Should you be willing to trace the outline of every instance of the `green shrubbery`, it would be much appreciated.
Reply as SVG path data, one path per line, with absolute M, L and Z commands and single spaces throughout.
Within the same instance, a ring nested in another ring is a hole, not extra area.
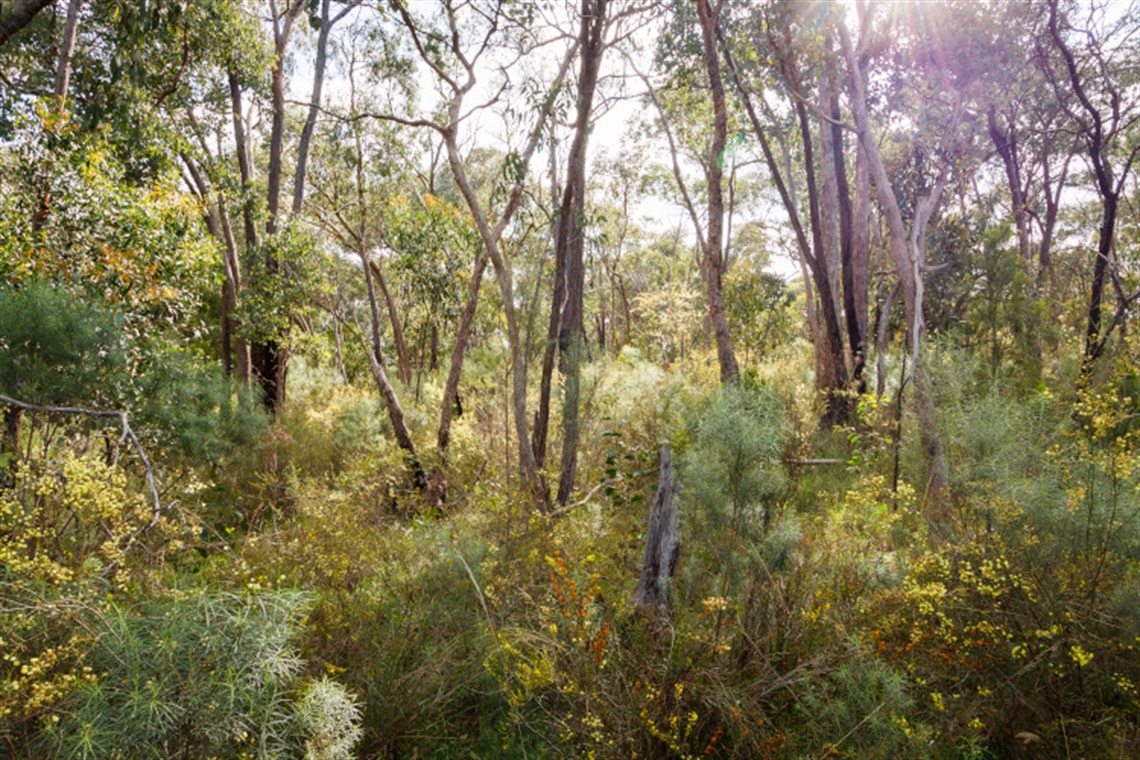
M 0 700 L 7 740 L 51 756 L 112 756 L 117 748 L 146 745 L 158 756 L 281 756 L 558 757 L 1004 757 L 1016 752 L 1124 758 L 1136 744 L 1140 712 L 1136 596 L 1140 589 L 1136 444 L 1131 402 L 1115 385 L 1072 402 L 1038 390 L 1013 395 L 943 347 L 938 385 L 943 432 L 955 473 L 949 534 L 931 532 L 920 494 L 912 420 L 905 418 L 896 484 L 894 403 L 860 398 L 858 419 L 843 431 L 818 431 L 806 398 L 775 382 L 799 375 L 804 357 L 792 351 L 733 387 L 718 387 L 699 358 L 670 374 L 630 356 L 590 364 L 584 375 L 583 497 L 553 518 L 537 514 L 511 468 L 493 379 L 471 393 L 470 413 L 457 420 L 449 460 L 449 504 L 430 512 L 403 485 L 401 453 L 385 440 L 385 417 L 370 393 L 314 375 L 276 425 L 252 447 L 253 426 L 226 427 L 224 395 L 170 396 L 222 416 L 214 428 L 186 428 L 205 445 L 170 438 L 175 418 L 145 418 L 164 473 L 181 473 L 180 500 L 128 555 L 117 560 L 121 539 L 148 519 L 141 477 L 132 460 L 102 464 L 99 432 L 80 425 L 23 467 L 4 495 L 0 630 L 8 651 Z M 681 553 L 668 616 L 656 617 L 632 608 L 660 444 L 669 441 L 680 464 Z M 430 438 L 432 418 L 421 409 L 413 435 Z M 802 464 L 822 447 L 841 464 Z M 235 463 L 232 472 L 207 464 L 210 459 Z

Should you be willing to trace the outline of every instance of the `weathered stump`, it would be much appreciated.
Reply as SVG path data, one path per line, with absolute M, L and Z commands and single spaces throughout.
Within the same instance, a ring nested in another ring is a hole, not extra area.
M 667 614 L 672 581 L 675 571 L 679 553 L 679 519 L 674 497 L 678 490 L 675 480 L 668 444 L 664 444 L 661 451 L 659 485 L 650 511 L 647 529 L 645 554 L 639 581 L 631 600 L 640 609 L 654 615 Z

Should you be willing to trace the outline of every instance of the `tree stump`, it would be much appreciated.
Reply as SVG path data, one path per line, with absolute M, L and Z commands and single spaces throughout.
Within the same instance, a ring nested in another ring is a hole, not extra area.
M 647 529 L 645 554 L 639 581 L 631 601 L 641 610 L 656 616 L 667 614 L 672 581 L 675 571 L 679 553 L 679 519 L 674 497 L 678 490 L 676 483 L 668 444 L 664 444 L 661 451 L 659 485 L 650 511 Z

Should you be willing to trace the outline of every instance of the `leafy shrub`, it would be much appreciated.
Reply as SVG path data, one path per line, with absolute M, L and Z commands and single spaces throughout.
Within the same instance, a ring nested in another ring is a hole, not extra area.
M 45 404 L 76 403 L 116 403 L 125 380 L 126 354 L 121 326 L 122 320 L 111 312 L 85 305 L 66 292 L 33 282 L 22 288 L 0 292 L 0 392 L 25 402 Z
M 262 758 L 286 754 L 299 732 L 290 703 L 290 689 L 302 663 L 289 643 L 309 600 L 298 592 L 278 591 L 242 596 L 221 592 L 192 591 L 143 605 L 138 611 L 114 606 L 108 611 L 105 628 L 84 660 L 97 676 L 82 685 L 65 701 L 59 722 L 42 739 L 57 757 L 233 757 L 250 752 Z M 303 727 L 320 733 L 331 727 L 312 720 Z
M 304 760 L 351 760 L 355 746 L 363 735 L 361 725 L 361 709 L 355 698 L 340 684 L 325 677 L 309 683 L 294 707 L 294 715 L 299 731 L 304 737 Z

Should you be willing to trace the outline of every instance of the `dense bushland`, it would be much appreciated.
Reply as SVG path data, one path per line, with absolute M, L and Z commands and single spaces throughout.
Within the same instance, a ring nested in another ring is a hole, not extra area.
M 859 418 L 845 429 L 820 430 L 813 401 L 785 379 L 802 375 L 803 354 L 790 353 L 759 365 L 739 385 L 719 386 L 707 354 L 664 370 L 631 355 L 591 362 L 586 370 L 583 497 L 550 516 L 535 511 L 503 445 L 502 389 L 487 377 L 454 428 L 448 503 L 432 506 L 408 484 L 405 460 L 384 434 L 385 419 L 370 393 L 318 370 L 298 368 L 294 404 L 250 449 L 248 439 L 188 448 L 178 436 L 143 436 L 167 478 L 162 517 L 141 534 L 151 515 L 140 463 L 126 447 L 115 457 L 115 425 L 28 410 L 23 431 L 29 452 L 9 474 L 3 493 L 4 742 L 19 754 L 107 757 L 149 746 L 157 756 L 275 755 L 502 756 L 886 757 L 1127 756 L 1137 747 L 1140 560 L 1137 445 L 1128 373 L 1078 397 L 1008 387 L 947 342 L 938 349 L 940 416 L 955 470 L 952 520 L 934 524 L 923 508 L 924 469 L 909 411 L 896 428 L 894 399 L 859 398 Z M 680 461 L 681 551 L 668 614 L 659 618 L 631 607 L 660 446 L 668 442 Z M 167 429 L 227 430 L 242 412 L 235 401 L 196 412 L 219 422 L 169 423 Z M 416 436 L 431 435 L 431 419 L 412 409 Z
M 1140 4 L 1099 0 L 932 0 L 925 2 L 358 0 L 14 0 L 0 5 L 0 757 L 20 758 L 976 758 L 1130 758 L 1140 755 L 1140 366 L 1135 334 L 1140 218 Z

